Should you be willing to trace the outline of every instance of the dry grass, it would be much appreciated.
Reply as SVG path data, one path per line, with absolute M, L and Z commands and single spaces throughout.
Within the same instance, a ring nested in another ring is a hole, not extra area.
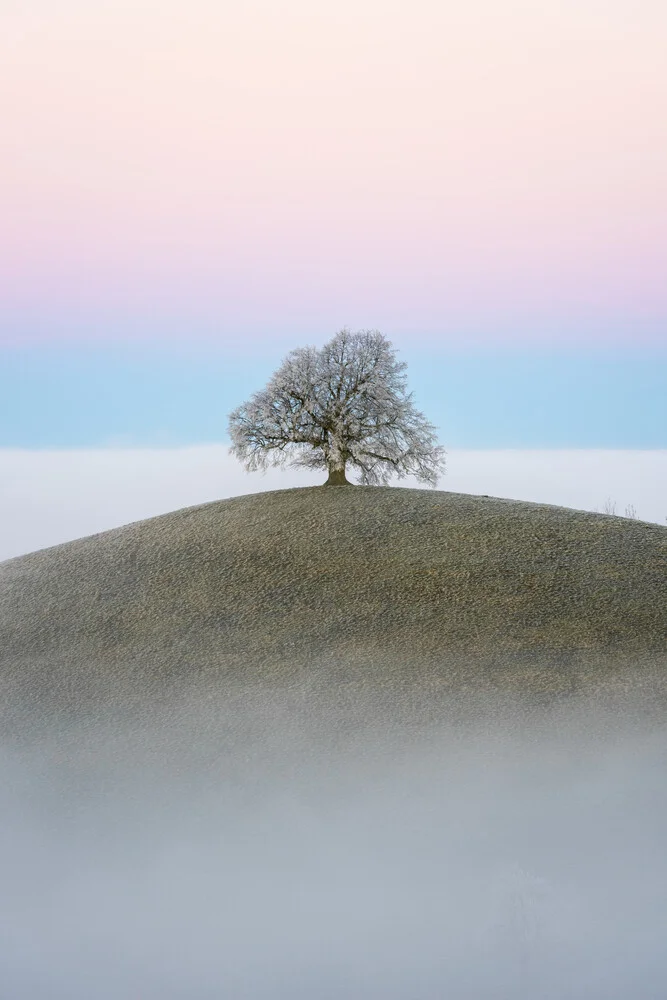
M 317 487 L 251 495 L 190 508 L 0 564 L 0 680 L 6 688 L 5 704 L 56 704 L 71 707 L 155 697 L 171 686 L 202 680 L 229 689 L 256 681 L 306 687 L 322 681 L 352 702 L 361 690 L 392 698 L 398 689 L 426 711 L 446 691 L 488 687 L 550 696 L 579 691 L 606 693 L 645 685 L 648 697 L 664 691 L 667 662 L 667 527 L 544 505 L 434 491 L 363 487 Z

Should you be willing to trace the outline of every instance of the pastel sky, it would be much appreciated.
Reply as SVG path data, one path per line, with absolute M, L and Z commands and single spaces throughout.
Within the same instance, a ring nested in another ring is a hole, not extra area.
M 308 0 L 2 0 L 0 27 L 0 446 L 42 448 L 191 444 L 222 440 L 227 410 L 264 382 L 287 348 L 321 342 L 343 326 L 381 328 L 407 359 L 416 396 L 451 448 L 664 448 L 667 444 L 667 8 L 664 0 L 343 0 L 331 3 Z
M 2 342 L 209 337 L 218 340 L 325 335 L 343 325 L 380 327 L 391 337 L 456 342 L 465 338 L 494 343 L 657 343 L 664 337 L 667 314 L 667 5 L 661 0 L 341 0 L 327 4 L 305 0 L 95 0 L 4 0 L 0 17 L 0 285 Z

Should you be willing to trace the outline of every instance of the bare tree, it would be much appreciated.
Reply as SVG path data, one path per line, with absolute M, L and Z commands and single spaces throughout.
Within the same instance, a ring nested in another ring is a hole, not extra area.
M 392 477 L 411 475 L 434 488 L 445 465 L 445 451 L 437 442 L 435 429 L 412 404 L 412 393 L 407 393 L 406 363 L 397 361 L 391 343 L 377 331 L 351 332 L 344 328 L 320 349 L 311 346 L 291 351 L 264 388 L 231 413 L 229 418 L 230 450 L 251 471 L 281 465 L 328 470 L 327 485 L 347 485 L 346 469 L 348 465 L 358 470 L 362 484 L 386 485 Z
M 608 515 L 617 516 L 622 516 L 629 519 L 638 519 L 638 514 L 634 504 L 628 504 L 625 506 L 623 515 L 617 515 L 617 508 L 616 501 L 609 497 L 608 497 L 604 504 L 602 512 Z M 598 508 L 594 508 L 594 512 L 600 512 Z

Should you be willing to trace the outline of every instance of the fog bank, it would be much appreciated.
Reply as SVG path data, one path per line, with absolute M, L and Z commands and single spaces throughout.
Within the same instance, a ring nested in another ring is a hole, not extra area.
M 45 450 L 0 449 L 0 561 L 184 507 L 244 494 L 320 484 L 324 475 L 301 469 L 269 469 L 265 474 L 249 476 L 223 444 L 174 448 L 107 447 L 96 449 Z M 439 487 L 448 491 L 513 498 L 593 511 L 612 507 L 620 515 L 632 507 L 639 519 L 664 524 L 667 517 L 667 450 L 529 449 L 467 450 L 451 449 L 448 456 L 448 470 Z M 414 488 L 420 485 L 410 476 L 394 485 Z
M 256 689 L 226 702 L 212 691 L 177 697 L 130 724 L 79 721 L 54 733 L 36 727 L 24 744 L 0 748 L 0 962 L 3 996 L 36 1000 L 216 998 L 395 998 L 401 1000 L 456 998 L 658 1000 L 667 994 L 667 904 L 666 728 L 629 711 L 607 710 L 579 701 L 528 712 L 526 706 L 488 701 L 454 705 L 438 724 L 420 727 L 404 715 L 358 704 L 351 715 L 331 695 L 311 701 L 303 694 Z

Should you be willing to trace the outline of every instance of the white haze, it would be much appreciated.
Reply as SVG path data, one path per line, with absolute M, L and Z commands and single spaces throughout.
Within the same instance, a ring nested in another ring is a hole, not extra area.
M 371 704 L 342 711 L 335 697 L 313 709 L 297 694 L 258 691 L 233 700 L 198 694 L 156 707 L 144 721 L 79 722 L 53 731 L 37 723 L 20 745 L 4 742 L 0 774 L 0 995 L 11 1000 L 215 1000 L 459 1000 L 662 1000 L 667 994 L 667 794 L 667 728 L 581 703 L 523 716 L 516 706 L 490 703 L 422 728 L 393 711 L 382 713 Z
M 265 474 L 247 474 L 222 444 L 175 449 L 108 448 L 95 450 L 45 451 L 0 450 L 0 560 L 191 505 L 242 494 L 321 483 L 327 477 L 299 470 L 270 470 Z M 439 484 L 445 490 L 548 503 L 586 510 L 603 509 L 608 500 L 615 502 L 618 515 L 632 504 L 639 519 L 665 524 L 667 513 L 667 451 L 610 451 L 600 450 L 560 451 L 452 451 L 448 454 L 448 471 Z M 419 485 L 406 480 L 396 485 Z

